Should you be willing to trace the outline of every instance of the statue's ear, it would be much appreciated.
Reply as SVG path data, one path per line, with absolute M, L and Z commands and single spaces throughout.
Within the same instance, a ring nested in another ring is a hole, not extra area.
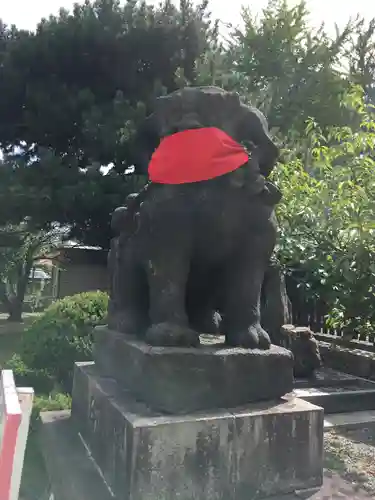
M 266 118 L 258 109 L 241 104 L 241 109 L 239 121 L 237 127 L 238 133 L 238 137 L 241 142 L 251 141 L 258 148 L 259 154 L 259 166 L 261 173 L 267 177 L 271 172 L 277 160 L 279 154 L 279 150 L 270 135 Z
M 123 206 L 116 208 L 112 215 L 111 222 L 111 227 L 113 231 L 117 234 L 121 234 L 120 233 L 122 229 L 125 224 L 127 215 L 128 215 L 127 207 Z
M 135 173 L 141 175 L 147 175 L 149 162 L 153 153 L 158 146 L 160 141 L 155 116 L 152 114 L 144 120 L 137 130 L 131 146 L 131 152 L 132 162 L 135 168 Z

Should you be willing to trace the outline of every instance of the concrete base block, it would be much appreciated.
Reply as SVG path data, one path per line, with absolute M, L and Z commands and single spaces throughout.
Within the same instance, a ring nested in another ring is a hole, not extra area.
M 213 336 L 201 336 L 201 345 L 197 348 L 153 347 L 138 339 L 110 330 L 106 327 L 97 327 L 95 333 L 94 359 L 99 372 L 105 376 L 112 377 L 131 392 L 136 400 L 142 401 L 150 407 L 171 414 L 184 414 L 197 411 L 215 410 L 219 408 L 235 407 L 255 402 L 280 398 L 293 389 L 293 356 L 291 352 L 278 346 L 273 346 L 268 350 L 229 348 L 223 344 L 224 338 Z
M 250 404 L 246 408 L 226 409 L 212 412 L 196 413 L 180 416 L 160 414 L 135 401 L 130 393 L 123 390 L 114 379 L 99 377 L 93 363 L 82 363 L 76 365 L 73 399 L 72 418 L 76 429 L 82 437 L 106 483 L 117 500 L 249 500 L 290 493 L 308 488 L 318 487 L 322 484 L 323 426 L 323 409 L 307 402 L 297 399 Z

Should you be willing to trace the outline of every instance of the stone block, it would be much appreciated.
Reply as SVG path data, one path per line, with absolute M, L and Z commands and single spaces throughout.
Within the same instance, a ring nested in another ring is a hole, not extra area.
M 90 451 L 106 482 L 117 500 L 249 500 L 321 486 L 322 482 L 323 426 L 323 410 L 307 402 L 297 399 L 255 403 L 244 408 L 215 410 L 184 415 L 164 415 L 149 409 L 146 405 L 137 403 L 129 392 L 125 390 L 113 379 L 99 376 L 94 364 L 81 363 L 76 366 L 74 383 L 72 416 L 75 425 Z
M 199 348 L 186 348 L 152 347 L 137 339 L 112 331 L 105 327 L 96 328 L 94 356 L 97 367 L 101 374 L 114 378 L 132 393 L 135 398 L 146 403 L 149 407 L 171 414 L 178 414 L 222 408 L 231 408 L 258 401 L 276 399 L 293 390 L 293 355 L 283 347 L 272 346 L 270 350 L 252 350 L 240 348 L 227 348 L 220 338 L 212 337 L 211 343 L 204 342 Z
M 317 388 L 313 387 L 301 389 L 295 389 L 293 395 L 308 401 L 323 408 L 326 415 L 334 413 L 343 413 L 363 411 L 367 411 L 375 409 L 375 383 L 362 379 L 357 378 L 357 385 L 352 385 L 337 387 L 323 387 Z
M 296 378 L 294 382 L 294 387 L 299 389 L 304 388 L 308 388 L 312 387 L 316 388 L 321 387 L 331 387 L 350 386 L 354 386 L 358 384 L 358 377 L 353 375 L 341 372 L 325 366 L 316 371 L 313 378 L 309 379 L 300 378 Z
M 359 349 L 352 347 L 348 348 L 340 345 L 332 345 L 332 343 L 324 342 L 320 342 L 320 351 L 325 365 L 337 370 L 359 377 L 372 379 L 375 378 L 375 354 L 372 352 Z

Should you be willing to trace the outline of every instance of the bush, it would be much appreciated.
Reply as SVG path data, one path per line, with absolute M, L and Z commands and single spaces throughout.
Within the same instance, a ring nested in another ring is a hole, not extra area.
M 53 377 L 48 374 L 45 370 L 34 370 L 28 367 L 20 356 L 19 354 L 14 354 L 10 360 L 5 363 L 5 368 L 13 371 L 13 373 L 17 387 L 32 387 L 36 393 L 49 394 L 53 390 L 55 383 Z
M 67 410 L 71 409 L 71 404 L 72 400 L 70 395 L 59 393 L 55 393 L 47 396 L 37 396 L 34 400 L 31 421 L 31 430 L 36 429 L 36 425 L 39 420 L 41 412 L 56 411 Z
M 67 394 L 55 393 L 55 380 L 44 370 L 34 370 L 27 367 L 19 355 L 15 354 L 6 364 L 5 368 L 13 371 L 17 387 L 32 387 L 36 394 L 33 406 L 30 431 L 35 430 L 35 424 L 39 419 L 40 413 L 44 411 L 52 411 L 67 410 L 71 408 L 71 396 Z
M 294 141 L 290 149 L 285 148 L 280 163 L 273 173 L 273 179 L 283 192 L 283 198 L 277 209 L 279 224 L 278 257 L 282 265 L 298 283 L 298 293 L 307 299 L 324 303 L 327 310 L 327 326 L 349 333 L 375 336 L 375 228 L 374 217 L 375 195 L 375 160 L 374 155 L 375 133 L 375 110 L 367 105 L 363 90 L 353 88 L 342 103 L 362 120 L 360 126 L 332 128 L 323 132 L 311 119 L 308 123 L 303 141 Z
M 72 388 L 74 362 L 92 360 L 93 330 L 95 326 L 103 324 L 107 315 L 108 297 L 106 293 L 97 291 L 84 293 L 64 298 L 49 306 L 45 311 L 25 332 L 21 343 L 20 356 L 27 373 L 43 373 L 52 378 L 59 388 L 64 392 L 70 393 Z

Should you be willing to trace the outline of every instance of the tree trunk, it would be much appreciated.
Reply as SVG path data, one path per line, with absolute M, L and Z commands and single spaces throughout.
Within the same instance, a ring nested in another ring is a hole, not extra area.
M 9 316 L 8 316 L 7 320 L 11 322 L 17 322 L 19 323 L 23 321 L 22 316 L 24 300 L 29 280 L 29 276 L 33 263 L 32 259 L 31 261 L 27 261 L 19 266 L 17 279 L 16 292 L 13 296 L 9 297 L 6 292 L 6 287 L 4 286 L 1 287 L 1 298 L 2 302 L 6 305 Z
M 9 315 L 7 319 L 10 322 L 20 323 L 23 321 L 22 317 L 23 303 L 23 299 L 21 300 L 17 297 L 13 297 L 8 306 L 8 313 Z
M 6 309 L 9 315 L 10 315 L 11 306 L 11 302 L 8 296 L 6 283 L 2 281 L 0 283 L 0 301 L 2 302 Z

